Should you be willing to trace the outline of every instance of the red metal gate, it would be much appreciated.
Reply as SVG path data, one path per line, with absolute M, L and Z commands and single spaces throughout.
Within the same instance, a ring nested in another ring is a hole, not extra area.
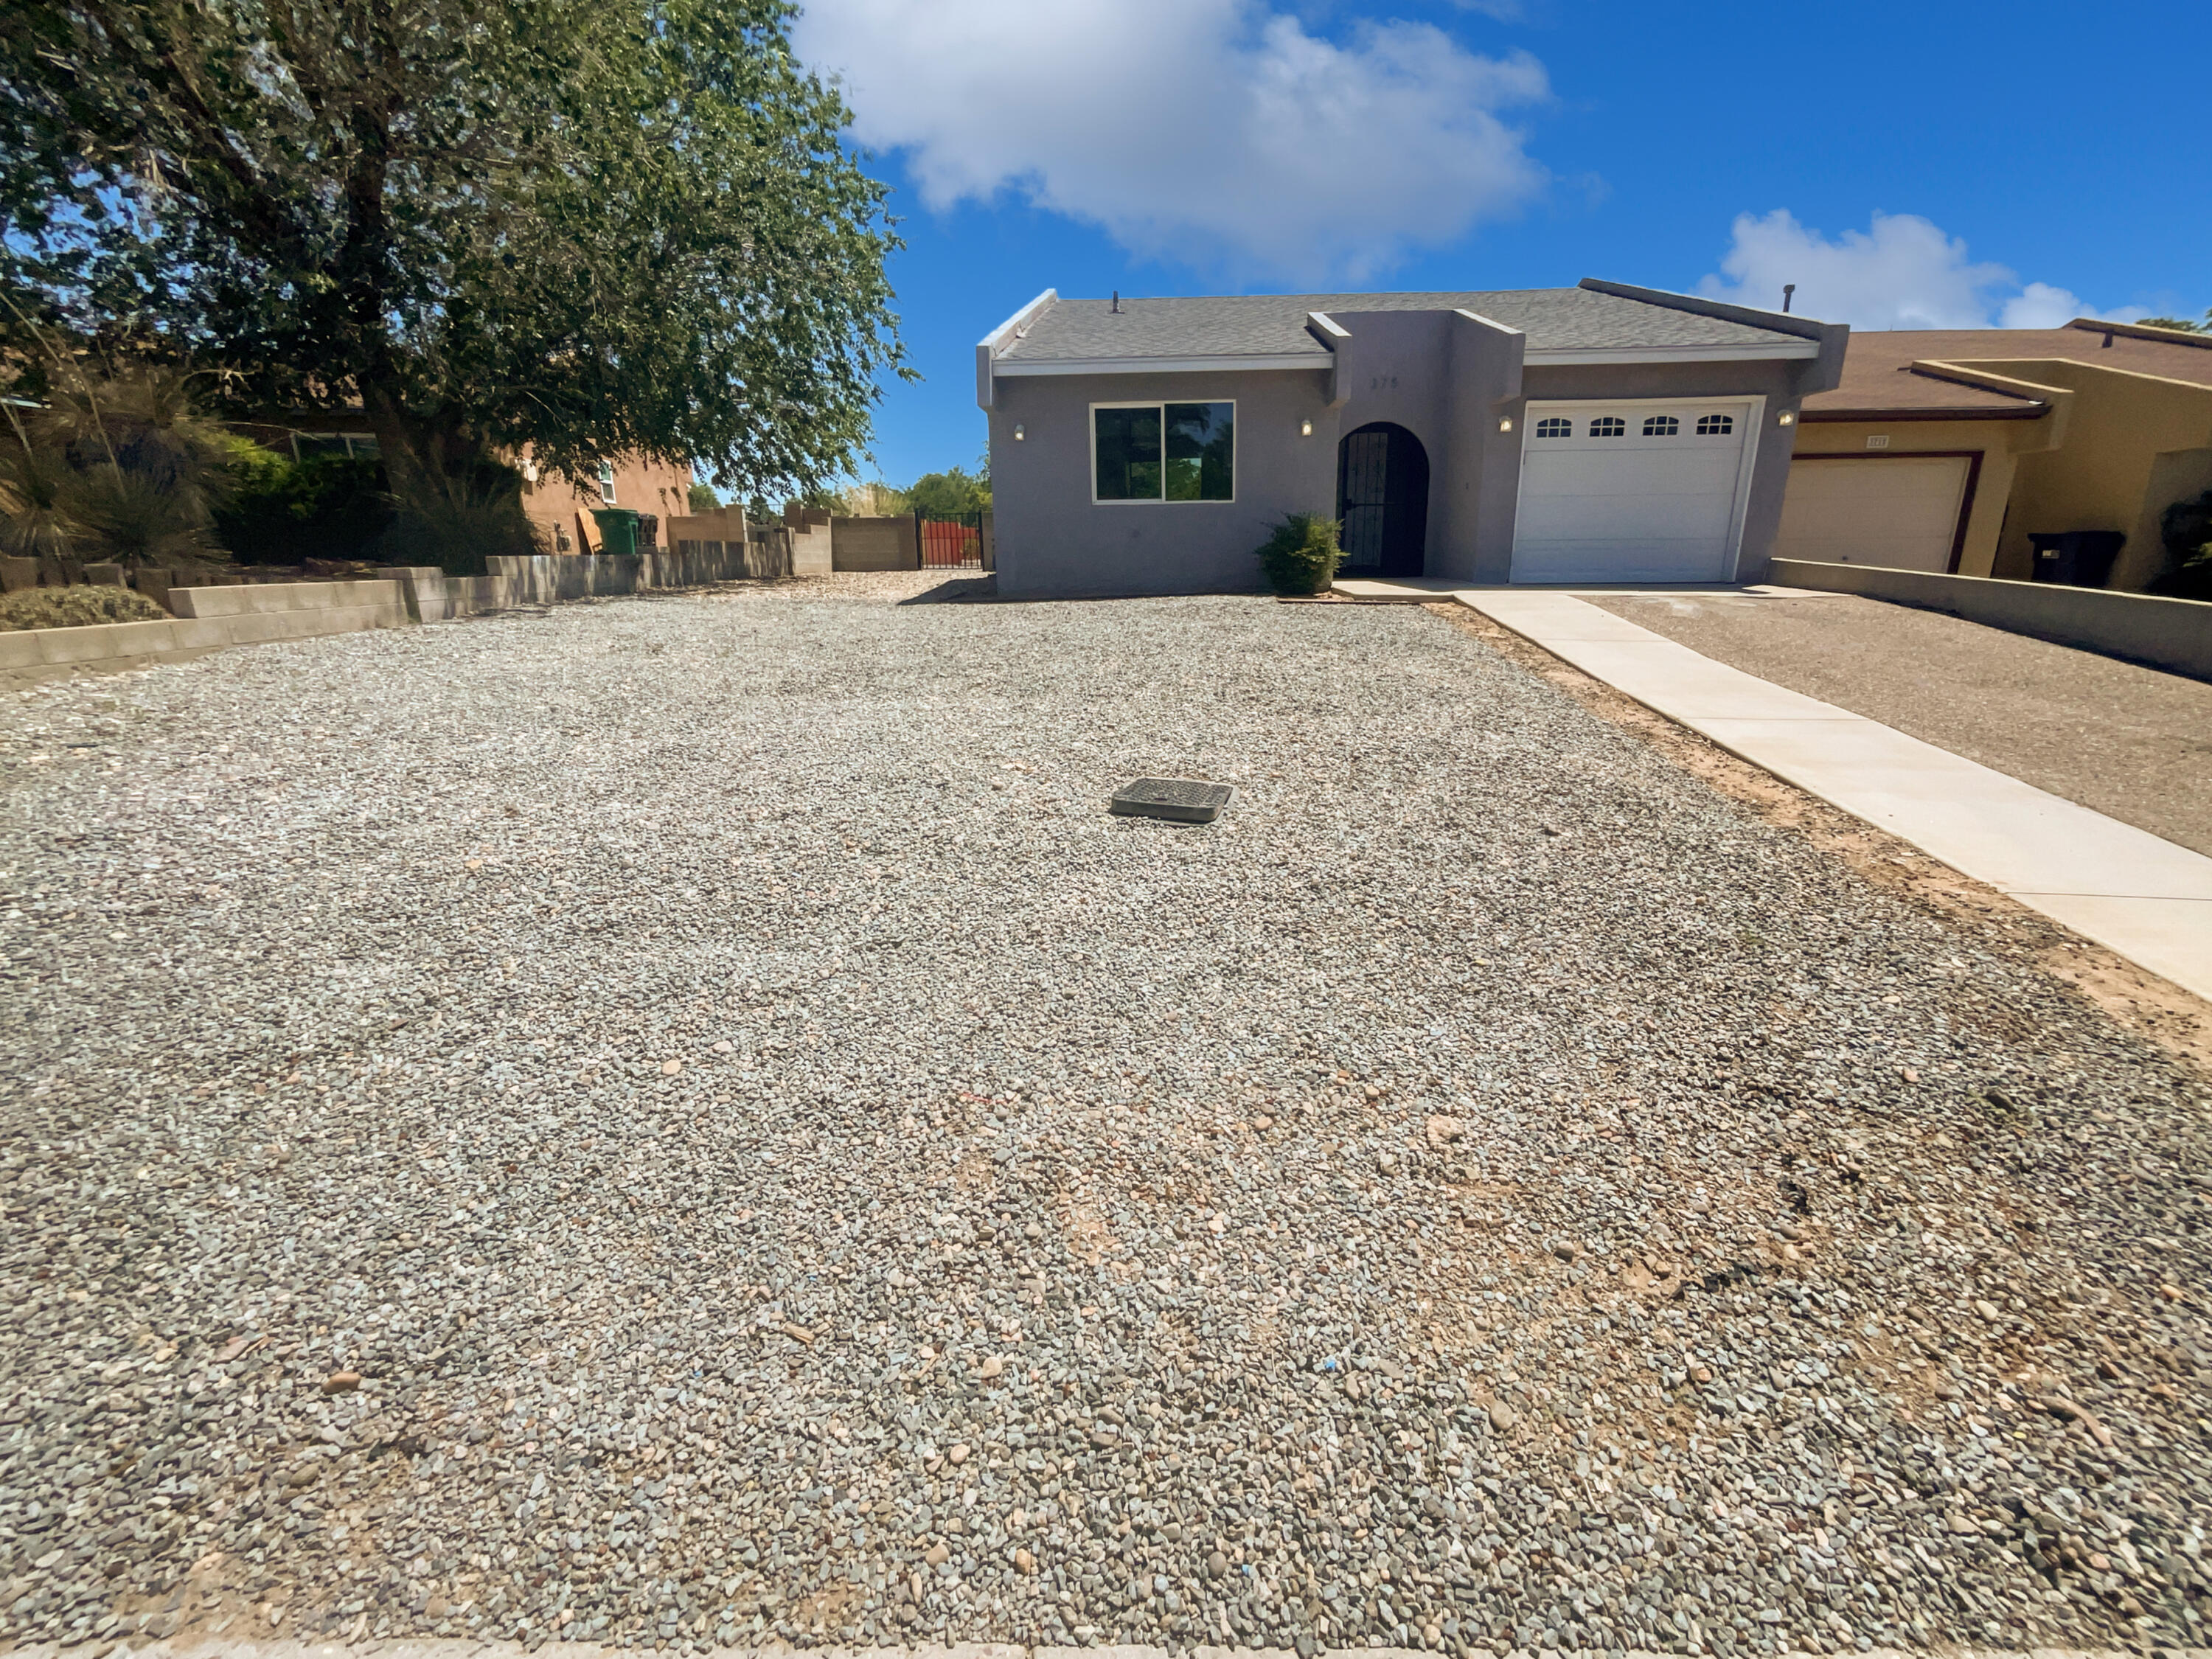
M 928 568 L 981 568 L 982 564 L 981 529 L 979 522 L 919 520 L 922 567 Z

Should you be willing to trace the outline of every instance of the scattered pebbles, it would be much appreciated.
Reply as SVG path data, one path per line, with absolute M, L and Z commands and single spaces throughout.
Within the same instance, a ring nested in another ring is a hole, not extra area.
M 0 970 L 14 1056 L 0 1097 L 0 1637 L 68 1643 L 161 1633 L 560 1638 L 658 1647 L 975 1640 L 1766 1654 L 1950 1643 L 2012 1647 L 2198 1643 L 2207 1571 L 2205 1088 L 1992 943 L 1873 890 L 1419 611 L 1202 599 L 1087 605 L 900 605 L 912 579 L 842 578 L 270 647 L 11 696 L 0 713 Z M 1108 816 L 1114 784 L 1145 774 L 1233 781 L 1237 805 L 1206 830 Z

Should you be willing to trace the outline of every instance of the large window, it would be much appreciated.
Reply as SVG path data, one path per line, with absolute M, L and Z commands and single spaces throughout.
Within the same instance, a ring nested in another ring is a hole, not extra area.
M 1093 409 L 1096 499 L 1100 501 L 1227 501 L 1234 500 L 1234 403 L 1228 402 L 1101 405 Z

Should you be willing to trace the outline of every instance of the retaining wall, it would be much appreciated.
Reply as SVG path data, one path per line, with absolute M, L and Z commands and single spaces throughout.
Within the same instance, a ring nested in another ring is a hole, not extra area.
M 2119 657 L 2212 681 L 2212 603 L 2100 589 L 1808 561 L 1771 560 L 1767 580 L 1780 585 L 1855 594 L 1953 614 L 1977 623 Z
M 228 647 L 410 625 L 411 619 L 399 582 L 386 580 L 176 588 L 168 596 L 176 613 L 172 619 L 0 632 L 0 683 L 22 684 L 76 672 L 107 672 L 165 661 L 184 660 Z
M 434 568 L 391 568 L 368 580 L 171 586 L 162 595 L 174 614 L 170 620 L 0 632 L 0 684 L 21 684 L 76 672 L 106 672 L 191 658 L 227 647 L 444 621 L 530 605 L 702 586 L 751 576 L 789 574 L 790 540 L 779 526 L 753 542 L 628 556 L 551 556 L 490 558 L 483 577 L 452 577 Z

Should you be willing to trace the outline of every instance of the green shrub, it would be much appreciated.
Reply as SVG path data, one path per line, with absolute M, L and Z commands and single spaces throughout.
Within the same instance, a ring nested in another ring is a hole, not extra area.
M 109 623 L 166 620 L 170 613 L 148 598 L 128 588 L 110 585 L 76 586 L 27 589 L 0 596 L 0 631 L 97 625 Z
M 2171 561 L 2169 568 L 2149 585 L 2149 592 L 2162 596 L 2212 601 L 2212 490 L 2199 496 L 2169 506 L 2161 516 L 2161 538 Z
M 234 489 L 215 514 L 216 530 L 234 558 L 246 564 L 298 564 L 309 558 L 346 560 L 362 558 L 391 524 L 393 514 L 380 464 L 373 459 L 315 453 L 295 461 L 240 439 L 233 452 Z
M 1257 552 L 1269 585 L 1282 594 L 1313 594 L 1328 591 L 1343 555 L 1338 539 L 1340 526 L 1337 521 L 1304 513 L 1287 515 Z
M 550 552 L 546 535 L 527 515 L 521 501 L 521 473 L 498 462 L 480 461 L 467 479 L 438 479 L 423 500 L 400 502 L 374 553 L 380 562 L 391 566 L 436 566 L 449 575 L 473 576 L 485 574 L 489 556 L 532 556 Z

